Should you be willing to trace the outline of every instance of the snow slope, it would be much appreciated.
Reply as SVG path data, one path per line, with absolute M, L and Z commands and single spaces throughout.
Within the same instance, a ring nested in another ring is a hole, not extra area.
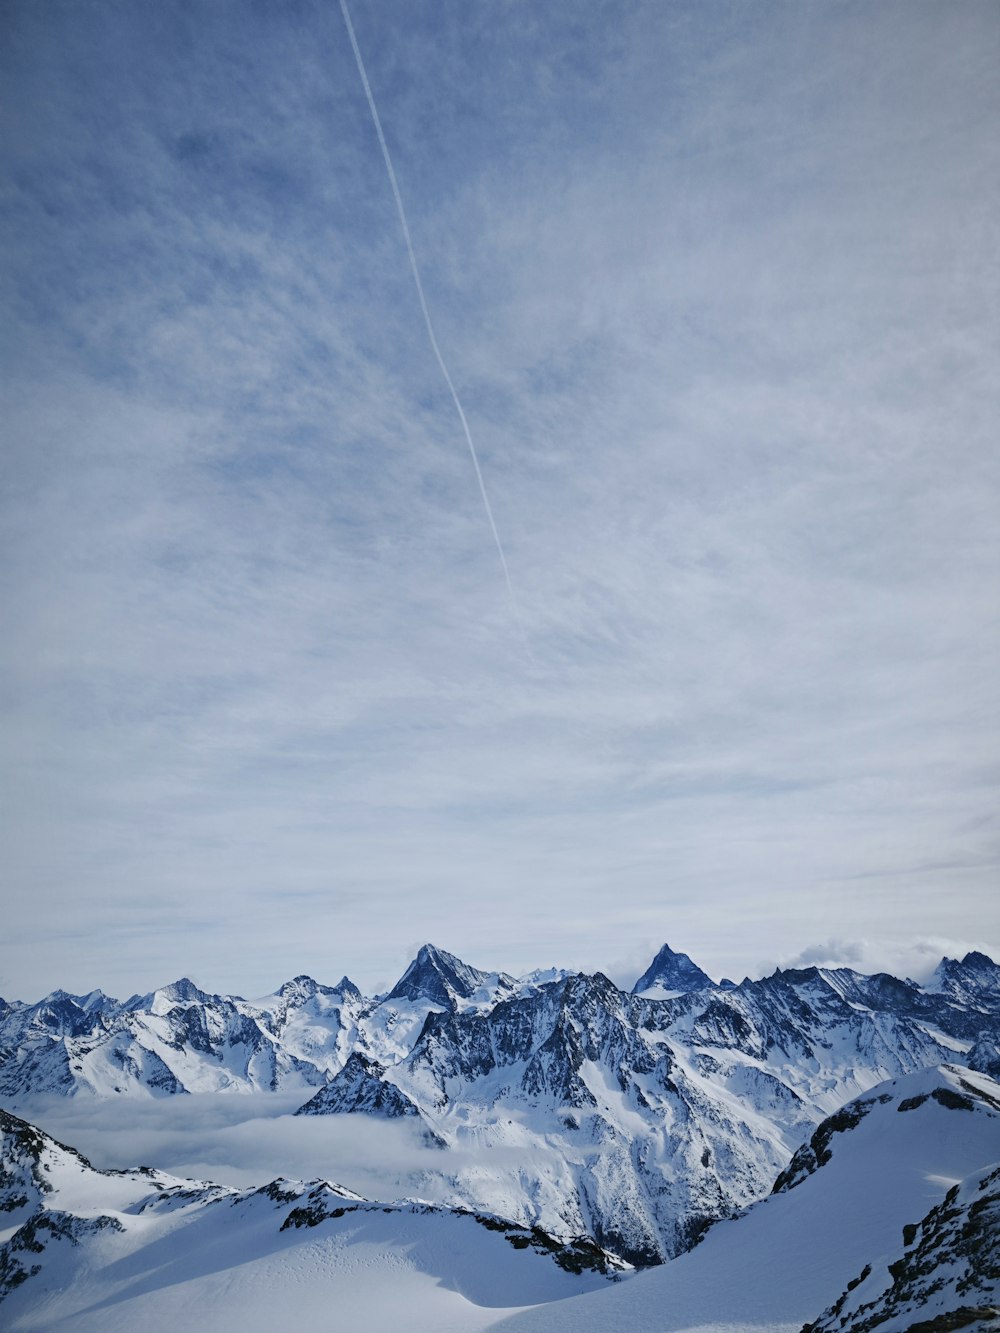
M 0 1215 L 7 1222 L 0 1247 L 0 1322 L 9 1330 L 161 1330 L 204 1327 L 219 1330 L 275 1329 L 308 1320 L 325 1329 L 386 1328 L 473 1330 L 487 1327 L 501 1311 L 568 1296 L 606 1282 L 604 1258 L 589 1245 L 559 1246 L 546 1237 L 512 1228 L 500 1220 L 410 1203 L 376 1206 L 329 1182 L 274 1181 L 258 1189 L 234 1189 L 174 1178 L 149 1170 L 99 1172 L 77 1153 L 14 1117 L 0 1111 Z
M 894 1260 L 867 1265 L 845 1289 L 835 1303 L 807 1328 L 806 1333 L 839 1333 L 846 1328 L 855 1333 L 909 1333 L 937 1319 L 939 1328 L 958 1328 L 973 1324 L 980 1333 L 1000 1327 L 1000 1164 L 978 1170 L 957 1186 L 917 1224 L 904 1227 L 903 1242 Z
M 620 1329 L 683 1333 L 710 1329 L 720 1333 L 795 1333 L 832 1304 L 867 1265 L 882 1272 L 897 1256 L 903 1227 L 925 1216 L 951 1186 L 1000 1157 L 1000 1087 L 987 1077 L 952 1066 L 913 1074 L 877 1087 L 823 1123 L 776 1186 L 777 1191 L 735 1220 L 716 1223 L 696 1249 L 623 1285 L 501 1321 L 496 1329 L 509 1333 L 600 1333 Z M 842 1332 L 836 1317 L 819 1327 Z M 962 1200 L 972 1206 L 967 1185 Z

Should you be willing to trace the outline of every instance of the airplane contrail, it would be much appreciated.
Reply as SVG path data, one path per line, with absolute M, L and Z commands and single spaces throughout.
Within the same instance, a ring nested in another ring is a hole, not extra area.
M 410 265 L 430 344 L 457 411 L 472 460 L 483 503 L 499 556 L 512 606 L 523 637 L 524 631 L 519 605 L 513 587 L 505 554 L 489 500 L 475 447 L 464 409 L 437 341 L 422 284 L 406 215 L 391 158 L 346 1 L 339 0 L 359 74 L 362 82 L 392 190 L 404 237 Z

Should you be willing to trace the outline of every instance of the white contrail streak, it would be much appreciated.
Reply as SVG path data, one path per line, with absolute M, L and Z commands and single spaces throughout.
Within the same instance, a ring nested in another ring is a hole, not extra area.
M 520 610 L 511 580 L 507 562 L 486 489 L 477 454 L 464 410 L 437 341 L 422 284 L 403 203 L 389 151 L 346 1 L 340 0 L 340 6 L 377 135 L 393 194 L 404 237 L 410 265 L 430 344 L 457 411 L 472 460 L 483 503 L 499 556 L 508 591 L 519 627 L 524 635 Z

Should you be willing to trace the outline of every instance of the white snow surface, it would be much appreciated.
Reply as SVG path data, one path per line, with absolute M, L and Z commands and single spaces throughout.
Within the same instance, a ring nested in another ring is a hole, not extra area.
M 910 1228 L 890 1266 L 884 1261 L 862 1271 L 833 1307 L 825 1312 L 816 1325 L 816 1333 L 839 1333 L 842 1328 L 862 1333 L 909 1333 L 915 1324 L 971 1310 L 993 1310 L 994 1319 L 974 1321 L 981 1333 L 1000 1324 L 1000 1163 L 981 1168 L 956 1187 L 915 1227 Z M 962 1327 L 956 1320 L 951 1327 Z
M 241 1202 L 221 1221 L 212 1211 L 194 1204 L 171 1217 L 133 1225 L 125 1238 L 115 1235 L 93 1247 L 83 1268 L 69 1251 L 46 1269 L 45 1289 L 37 1291 L 34 1280 L 8 1298 L 5 1327 L 11 1331 L 76 1329 L 81 1333 L 102 1333 L 209 1328 L 219 1333 L 311 1326 L 327 1330 L 402 1329 L 470 1333 L 491 1326 L 500 1314 L 540 1301 L 553 1302 L 587 1285 L 530 1251 L 519 1252 L 469 1218 L 453 1214 L 422 1214 L 417 1206 L 386 1211 L 371 1206 L 311 1229 L 280 1232 L 272 1211 Z
M 474 1217 L 414 1203 L 385 1206 L 361 1201 L 348 1190 L 322 1182 L 274 1181 L 269 1191 L 226 1188 L 150 1172 L 100 1173 L 75 1153 L 47 1139 L 36 1159 L 21 1151 L 15 1135 L 4 1137 L 3 1180 L 17 1198 L 22 1188 L 36 1198 L 7 1216 L 16 1228 L 34 1209 L 41 1244 L 11 1244 L 3 1258 L 41 1269 L 10 1291 L 0 1308 L 4 1330 L 75 1330 L 92 1333 L 195 1329 L 263 1331 L 307 1324 L 331 1330 L 407 1328 L 468 1333 L 488 1327 L 498 1315 L 538 1302 L 552 1302 L 606 1282 L 596 1273 L 569 1274 L 533 1245 L 513 1246 L 504 1231 L 484 1225 Z M 281 1225 L 296 1209 L 317 1202 L 325 1215 L 313 1225 Z M 77 1227 L 77 1238 L 48 1234 L 44 1219 Z

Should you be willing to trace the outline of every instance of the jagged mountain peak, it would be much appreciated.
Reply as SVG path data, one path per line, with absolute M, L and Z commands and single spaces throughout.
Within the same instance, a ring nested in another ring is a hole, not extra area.
M 89 1011 L 106 1006 L 116 1006 L 119 1002 L 99 989 L 95 989 L 85 994 L 77 994 L 59 988 L 46 995 L 41 1003 L 55 1003 L 65 1001 L 70 1001 L 83 1010 Z
M 987 970 L 991 971 L 998 966 L 988 955 L 980 951 L 969 951 L 961 961 L 964 966 L 981 970 Z
M 701 990 L 714 986 L 712 980 L 687 954 L 676 952 L 666 942 L 656 955 L 649 967 L 636 982 L 632 989 L 633 994 L 642 994 L 654 989 L 665 992 L 681 993 Z
M 242 998 L 237 996 L 223 996 L 208 993 L 200 989 L 190 978 L 185 976 L 145 994 L 135 994 L 125 1001 L 121 1008 L 128 1011 L 162 1014 L 177 1006 L 213 1006 Z
M 300 974 L 289 981 L 283 982 L 275 994 L 284 999 L 304 999 L 312 997 L 321 989 L 320 984 L 313 978 L 305 974 Z
M 983 1001 L 994 1001 L 1000 998 L 1000 966 L 984 953 L 979 951 L 970 951 L 960 960 L 943 957 L 926 988 L 928 991 L 942 993 L 954 1000 L 975 1006 Z
M 496 976 L 471 967 L 456 956 L 429 943 L 422 946 L 397 983 L 385 998 L 389 1000 L 414 1000 L 423 999 L 442 1004 L 449 1008 L 453 1007 L 457 999 L 468 999 L 481 987 Z
M 62 990 L 55 990 L 31 1007 L 39 1015 L 47 1013 L 65 1014 L 76 1013 L 83 1013 L 84 1011 L 77 998 Z
M 622 998 L 623 994 L 611 979 L 600 971 L 592 973 L 575 973 L 568 976 L 559 984 L 566 1000 L 571 1003 L 575 1003 L 584 998 L 592 997 L 606 1004 L 615 1003 Z
M 112 1009 L 118 1007 L 119 1002 L 115 997 L 107 995 L 103 990 L 97 988 L 84 995 L 76 995 L 72 997 L 83 1010 L 90 1012 L 105 1008 Z
M 209 997 L 189 978 L 182 977 L 160 989 L 166 993 L 174 994 L 179 998 L 195 1000 Z
M 304 1005 L 317 996 L 336 997 L 354 1000 L 362 999 L 362 993 L 346 975 L 334 986 L 325 985 L 306 974 L 300 974 L 280 986 L 274 994 L 292 1008 Z
M 355 1050 L 338 1074 L 294 1114 L 302 1116 L 353 1113 L 366 1113 L 388 1118 L 420 1116 L 415 1103 L 393 1083 L 383 1079 L 387 1069 L 383 1064 Z

